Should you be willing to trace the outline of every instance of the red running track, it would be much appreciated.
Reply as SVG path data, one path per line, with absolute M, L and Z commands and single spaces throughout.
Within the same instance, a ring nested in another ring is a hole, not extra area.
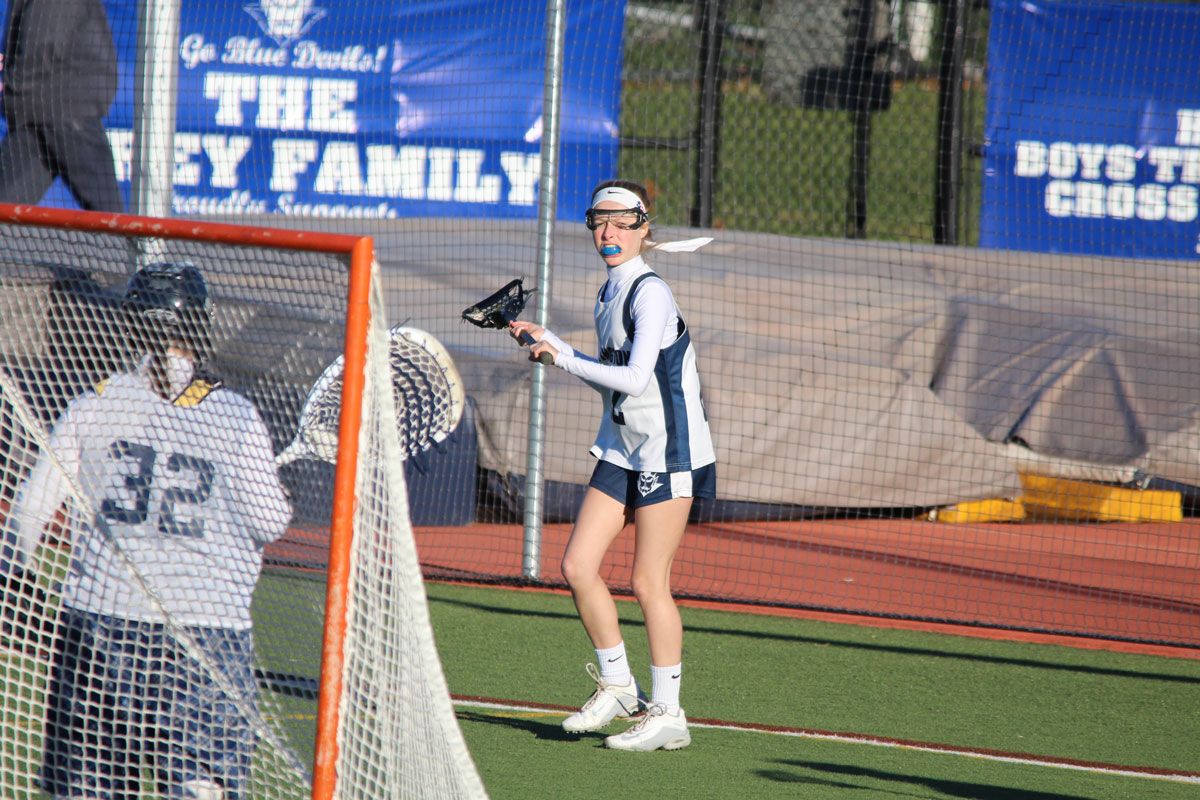
M 841 519 L 776 522 L 703 523 L 690 526 L 672 572 L 676 596 L 768 606 L 1109 639 L 1186 648 L 1200 648 L 1200 520 L 1177 523 L 1085 524 L 1041 523 L 947 524 L 915 519 Z M 422 564 L 427 577 L 490 581 L 521 580 L 523 531 L 519 525 L 477 524 L 463 527 L 425 527 L 414 530 Z M 286 560 L 323 562 L 323 531 L 294 531 L 270 553 Z M 543 526 L 540 578 L 551 585 L 559 585 L 558 564 L 570 532 L 569 524 Z M 628 588 L 633 548 L 632 530 L 620 535 L 607 562 L 605 579 L 618 591 Z

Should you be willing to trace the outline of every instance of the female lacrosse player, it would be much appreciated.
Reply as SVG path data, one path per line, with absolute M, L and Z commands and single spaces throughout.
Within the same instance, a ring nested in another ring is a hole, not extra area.
M 644 696 L 629 668 L 614 600 L 600 574 L 602 560 L 614 540 L 631 520 L 636 528 L 632 588 L 643 613 L 650 647 L 652 691 L 647 713 L 626 732 L 607 737 L 606 746 L 624 750 L 680 749 L 691 743 L 685 715 L 679 704 L 682 651 L 682 623 L 669 586 L 672 561 L 683 536 L 693 498 L 715 496 L 715 455 L 700 395 L 700 382 L 688 329 L 666 283 L 654 273 L 641 254 L 655 247 L 650 237 L 647 191 L 629 181 L 610 181 L 595 189 L 586 218 L 597 251 L 607 267 L 607 279 L 596 300 L 595 321 L 599 344 L 597 359 L 578 352 L 540 325 L 518 321 L 509 326 L 514 337 L 527 330 L 537 341 L 530 349 L 531 360 L 549 352 L 556 365 L 600 391 L 604 413 L 592 453 L 598 460 L 561 564 L 585 629 L 596 651 L 599 668 L 586 664 L 598 687 L 582 709 L 562 722 L 568 732 L 596 731 L 616 717 L 631 717 L 644 706 Z
M 125 337 L 141 356 L 134 370 L 116 375 L 70 402 L 55 425 L 46 450 L 23 485 L 14 513 L 16 554 L 3 570 L 20 569 L 34 552 L 44 531 L 64 502 L 72 521 L 71 568 L 64 581 L 61 617 L 63 642 L 54 662 L 46 725 L 42 786 L 53 797 L 97 797 L 126 800 L 141 796 L 143 761 L 153 763 L 161 796 L 241 800 L 248 797 L 256 734 L 243 709 L 258 697 L 253 667 L 251 599 L 261 567 L 263 547 L 283 534 L 293 511 L 276 471 L 268 429 L 250 400 L 198 374 L 210 348 L 212 301 L 201 273 L 189 264 L 156 264 L 141 268 L 129 279 L 121 310 Z M 185 638 L 166 622 L 164 611 L 183 627 Z M 224 681 L 200 667 L 203 663 L 223 671 Z

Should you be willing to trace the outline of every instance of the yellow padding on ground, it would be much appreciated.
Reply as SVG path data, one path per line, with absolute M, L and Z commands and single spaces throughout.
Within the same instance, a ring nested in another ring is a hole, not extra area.
M 1182 520 L 1181 493 L 1158 490 L 1140 490 L 1083 481 L 1024 474 L 1020 476 L 1025 492 L 1022 499 L 1028 515 L 1049 518 L 1066 518 L 1074 520 L 1141 522 L 1169 522 Z
M 988 499 L 986 500 L 966 502 L 943 508 L 936 509 L 930 513 L 930 519 L 940 522 L 951 523 L 1014 522 L 1022 520 L 1026 515 L 1022 500 Z

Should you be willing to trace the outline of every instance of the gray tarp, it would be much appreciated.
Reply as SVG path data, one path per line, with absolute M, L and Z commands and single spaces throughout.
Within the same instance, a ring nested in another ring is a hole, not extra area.
M 1020 493 L 1019 470 L 1121 481 L 1142 473 L 1188 484 L 1200 484 L 1200 341 L 1200 286 L 1194 265 L 863 242 L 815 240 L 715 231 L 716 242 L 693 254 L 651 254 L 653 265 L 671 284 L 693 331 L 720 462 L 719 495 L 725 500 L 841 507 L 931 506 Z M 504 334 L 447 324 L 445 319 L 515 276 L 534 281 L 536 252 L 528 223 L 425 224 L 408 220 L 376 239 L 388 280 L 391 317 L 429 328 L 449 343 L 479 410 L 481 466 L 504 473 L 524 473 L 529 365 Z M 594 353 L 591 308 L 605 275 L 582 225 L 559 224 L 555 244 L 550 327 L 574 346 Z M 600 403 L 594 392 L 553 367 L 548 379 L 547 478 L 584 484 L 593 465 L 585 453 L 595 432 Z M 658 230 L 660 241 L 698 235 L 693 230 Z
M 1194 265 L 837 240 L 813 240 L 715 230 L 716 242 L 694 254 L 651 254 L 652 263 L 670 283 L 692 329 L 720 463 L 718 493 L 723 500 L 835 507 L 933 506 L 1020 493 L 1019 470 L 1123 481 L 1140 473 L 1200 486 L 1200 341 L 1200 282 Z M 536 284 L 537 237 L 533 222 L 472 220 L 320 221 L 267 217 L 233 222 L 372 234 L 383 270 L 389 319 L 427 329 L 449 346 L 478 408 L 480 466 L 503 474 L 524 474 L 531 366 L 508 336 L 460 323 L 459 312 L 515 276 Z M 594 353 L 591 310 L 605 274 L 582 224 L 557 225 L 550 307 L 551 328 L 577 348 Z M 593 465 L 586 453 L 595 432 L 601 403 L 593 390 L 555 368 L 548 368 L 547 479 L 584 484 Z M 659 240 L 686 238 L 702 232 L 661 229 Z

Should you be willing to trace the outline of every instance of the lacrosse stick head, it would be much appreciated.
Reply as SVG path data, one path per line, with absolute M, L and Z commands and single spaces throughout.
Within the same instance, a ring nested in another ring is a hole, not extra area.
M 466 397 L 462 380 L 447 349 L 432 335 L 419 329 L 405 326 L 395 326 L 389 330 L 389 357 L 397 428 L 408 457 L 414 457 L 446 440 L 457 427 L 464 413 Z
M 516 319 L 524 308 L 528 299 L 536 290 L 524 290 L 522 279 L 514 279 L 500 289 L 462 312 L 462 319 L 482 328 L 505 329 L 511 321 Z
M 340 356 L 328 365 L 313 386 L 305 402 L 300 415 L 297 432 L 292 442 L 276 458 L 276 465 L 281 466 L 297 460 L 309 458 L 336 464 L 341 403 L 344 357 Z
M 395 420 L 405 457 L 413 457 L 444 441 L 457 427 L 463 415 L 466 399 L 462 380 L 447 349 L 430 334 L 415 328 L 394 325 L 388 332 L 388 358 Z M 325 369 L 313 387 L 301 412 L 295 439 L 276 459 L 277 467 L 304 458 L 336 463 L 342 393 L 344 357 L 340 356 Z

